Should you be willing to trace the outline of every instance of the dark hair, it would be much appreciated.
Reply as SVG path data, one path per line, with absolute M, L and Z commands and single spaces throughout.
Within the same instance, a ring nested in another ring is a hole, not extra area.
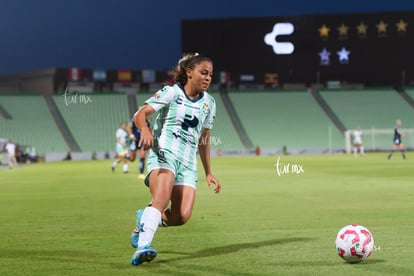
M 197 53 L 191 53 L 187 54 L 183 54 L 183 56 L 179 61 L 175 69 L 175 81 L 180 83 L 183 85 L 185 85 L 187 81 L 187 70 L 190 69 L 194 68 L 195 65 L 199 64 L 204 61 L 207 61 L 212 63 L 212 61 L 209 57 L 203 56 Z

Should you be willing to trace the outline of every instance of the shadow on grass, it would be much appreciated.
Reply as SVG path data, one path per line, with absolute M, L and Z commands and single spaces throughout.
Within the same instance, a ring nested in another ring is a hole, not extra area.
M 91 259 L 100 257 L 94 252 L 89 252 L 81 250 L 64 250 L 66 249 L 59 250 L 55 250 L 47 249 L 43 250 L 33 249 L 0 249 L 0 258 L 24 258 L 26 262 L 34 262 L 39 259 L 64 262 L 73 263 L 71 262 L 86 263 L 92 263 Z M 108 257 L 102 253 L 101 256 L 103 258 Z
M 349 265 L 355 266 L 366 265 L 371 265 L 381 263 L 387 262 L 385 260 L 381 259 L 368 259 L 366 260 L 361 262 L 355 263 L 349 263 L 345 261 L 342 263 Z
M 304 242 L 309 241 L 314 239 L 310 238 L 286 238 L 284 239 L 275 239 L 257 242 L 232 244 L 223 246 L 203 249 L 192 253 L 187 253 L 171 251 L 161 251 L 160 253 L 176 254 L 181 256 L 179 257 L 173 258 L 165 260 L 158 260 L 164 263 L 171 262 L 176 260 L 191 259 L 205 258 L 206 257 L 222 255 L 233 253 L 243 249 L 254 249 L 266 246 L 279 245 L 295 242 Z

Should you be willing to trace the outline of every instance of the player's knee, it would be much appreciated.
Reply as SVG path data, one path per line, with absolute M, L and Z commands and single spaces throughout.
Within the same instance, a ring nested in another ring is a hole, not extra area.
M 129 158 L 130 161 L 134 161 L 136 158 L 136 154 L 132 152 L 131 151 Z
M 190 218 L 191 217 L 191 213 L 193 212 L 189 211 L 187 212 L 181 213 L 176 216 L 175 217 L 175 223 L 177 226 L 185 224 Z

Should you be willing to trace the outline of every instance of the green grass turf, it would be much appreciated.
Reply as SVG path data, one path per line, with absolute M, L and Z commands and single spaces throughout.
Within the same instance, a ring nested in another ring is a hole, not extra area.
M 277 157 L 225 157 L 212 159 L 213 171 L 222 183 L 222 194 L 216 195 L 207 187 L 204 177 L 200 176 L 197 199 L 192 218 L 186 225 L 179 227 L 159 228 L 153 244 L 159 254 L 153 262 L 137 267 L 129 264 L 134 249 L 129 245 L 129 236 L 135 222 L 135 210 L 144 206 L 150 200 L 149 191 L 134 173 L 122 174 L 120 165 L 115 173 L 110 172 L 111 161 L 72 161 L 29 165 L 10 171 L 6 169 L 0 170 L 0 275 L 268 275 L 414 275 L 414 203 L 413 162 L 410 152 L 406 161 L 397 153 L 389 161 L 384 153 L 355 158 L 351 155 L 281 156 L 279 161 L 285 165 L 290 164 L 287 173 L 279 176 L 275 167 Z M 352 223 L 362 224 L 371 230 L 375 240 L 376 250 L 368 260 L 359 264 L 347 264 L 336 255 L 334 243 L 339 228 Z M 297 174 L 292 168 L 303 168 L 304 172 Z M 138 163 L 130 164 L 130 170 L 134 171 Z

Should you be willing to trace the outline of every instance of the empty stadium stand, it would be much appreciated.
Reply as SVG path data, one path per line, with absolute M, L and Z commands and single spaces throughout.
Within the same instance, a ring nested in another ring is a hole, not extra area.
M 47 152 L 66 152 L 69 150 L 52 117 L 50 114 L 43 96 L 39 95 L 0 95 L 0 102 L 2 106 L 12 118 L 6 119 L 0 116 L 0 136 L 4 138 L 10 138 L 14 141 L 22 145 L 29 145 L 34 146 L 39 154 L 43 154 Z
M 218 149 L 225 150 L 239 150 L 244 149 L 244 147 L 239 135 L 238 135 L 236 130 L 226 109 L 226 107 L 222 99 L 218 93 L 211 93 L 215 99 L 216 103 L 216 117 L 213 129 L 211 133 L 212 137 L 211 142 L 211 148 L 218 150 Z
M 269 91 L 271 90 L 230 91 L 225 95 L 211 92 L 216 101 L 217 111 L 215 123 L 210 141 L 212 150 L 216 153 L 223 151 L 241 153 L 250 151 L 257 146 L 266 151 L 281 152 L 285 145 L 290 153 L 328 152 L 344 149 L 345 143 L 343 134 L 344 130 L 353 130 L 357 124 L 364 129 L 392 129 L 396 119 L 402 119 L 404 128 L 414 128 L 414 110 L 405 97 L 414 98 L 414 89 L 405 89 L 404 95 L 390 88 L 380 89 L 352 89 L 322 90 L 314 93 L 304 89 Z M 39 154 L 51 152 L 115 152 L 115 132 L 122 120 L 128 121 L 138 106 L 142 105 L 154 92 L 140 92 L 136 94 L 114 93 L 78 93 L 44 96 L 33 93 L 16 95 L 6 94 L 0 95 L 0 137 L 13 139 L 24 145 L 34 146 Z M 376 142 L 391 145 L 390 137 L 384 135 Z
M 409 92 L 408 94 L 405 90 L 399 90 L 401 91 L 397 91 L 400 96 L 413 108 L 414 108 L 414 100 L 411 96 L 410 98 Z
M 405 101 L 400 97 L 396 91 L 390 88 L 378 88 L 376 89 L 366 89 L 344 90 L 321 91 L 320 94 L 331 107 L 344 123 L 347 129 L 354 129 L 358 124 L 363 128 L 392 128 L 397 118 L 407 122 L 411 121 L 414 116 L 414 109 Z
M 319 149 L 342 148 L 344 143 L 343 136 L 324 113 L 310 93 L 306 90 L 290 90 L 281 92 L 269 91 L 242 92 L 238 91 L 229 92 L 229 95 L 242 122 L 253 143 L 263 148 L 280 149 L 284 146 L 291 150 L 295 149 L 303 152 L 309 149 Z
M 414 100 L 414 88 L 409 88 L 405 90 L 405 94 L 409 97 L 410 97 L 413 102 Z
M 69 95 L 66 94 L 53 96 L 57 106 L 73 136 L 78 143 L 81 151 L 104 152 L 110 152 L 115 151 L 115 133 L 121 121 L 128 121 L 130 117 L 129 112 L 127 98 L 126 94 L 90 94 L 86 95 L 77 93 Z
M 320 92 L 321 95 L 345 125 L 347 129 L 353 130 L 358 125 L 363 129 L 393 129 L 396 120 L 401 119 L 403 123 L 403 128 L 413 128 L 414 124 L 412 118 L 414 118 L 414 110 L 410 104 L 396 91 L 390 88 L 374 88 L 370 89 L 334 90 Z M 386 135 L 379 135 L 375 137 L 369 137 L 365 136 L 366 149 L 375 148 L 379 147 L 384 149 L 391 148 L 392 142 L 392 134 Z M 411 139 L 403 138 L 405 142 L 406 146 L 412 146 Z M 406 95 L 410 95 L 409 91 Z M 370 140 L 375 139 L 375 141 Z

